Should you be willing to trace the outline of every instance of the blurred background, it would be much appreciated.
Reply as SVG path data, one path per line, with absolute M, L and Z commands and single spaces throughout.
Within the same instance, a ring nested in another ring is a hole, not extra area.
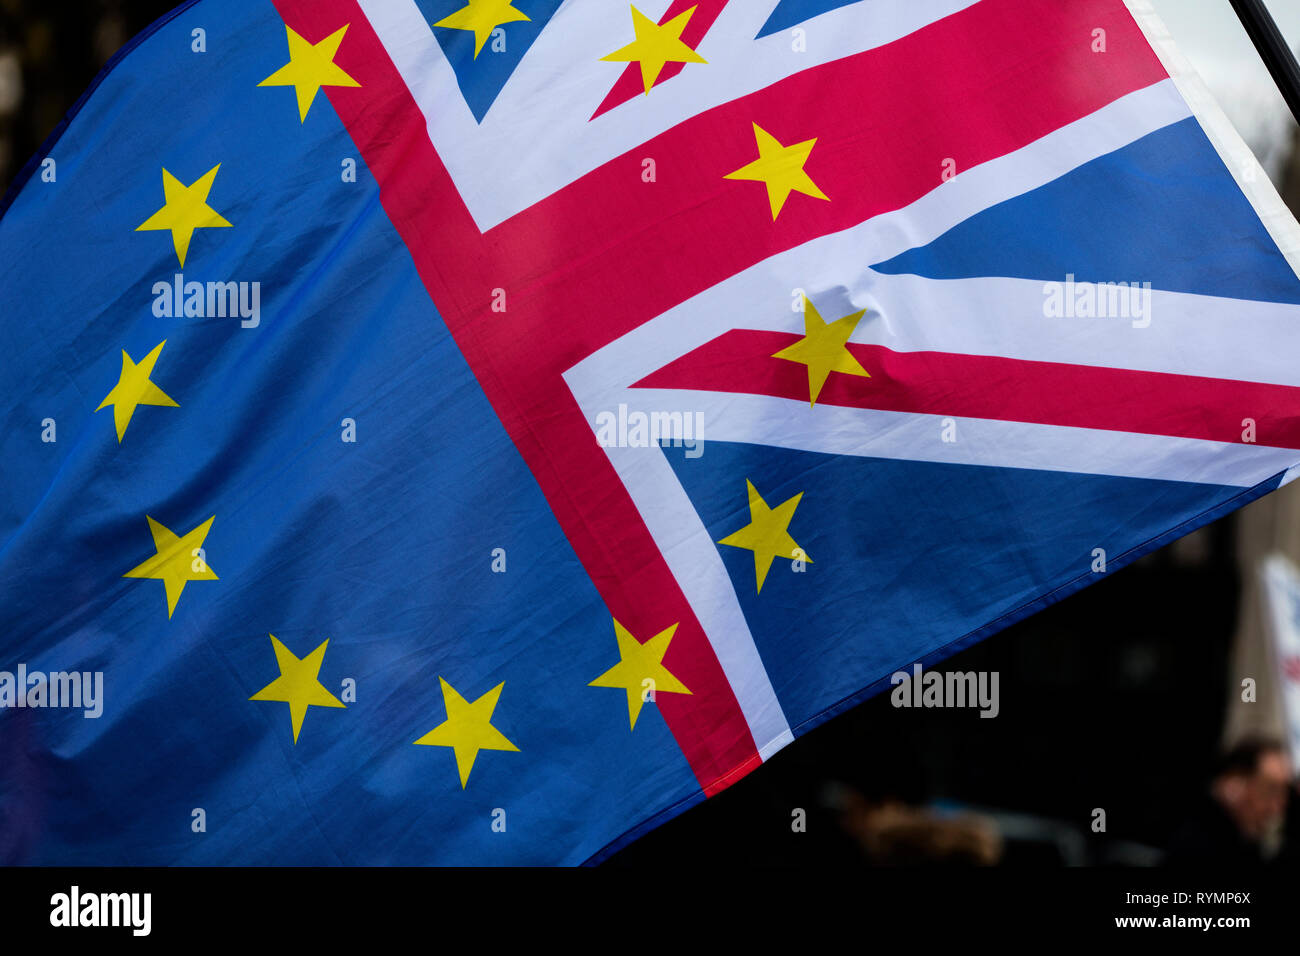
M 733 788 L 644 837 L 610 859 L 610 866 L 641 866 L 725 859 L 731 864 L 782 865 L 917 863 L 1002 866 L 1153 865 L 1166 860 L 1294 865 L 1299 843 L 1297 813 L 1284 693 L 1300 696 L 1300 657 L 1281 647 L 1278 621 L 1300 619 L 1300 587 L 1294 608 L 1261 584 L 1262 561 L 1275 554 L 1300 562 L 1300 481 L 1111 575 L 1061 603 L 946 661 L 939 670 L 999 672 L 1000 714 L 983 720 L 975 709 L 896 709 L 883 694 L 801 738 Z M 6 188 L 107 62 L 129 39 L 177 4 L 166 0 L 0 0 L 0 187 Z M 1294 212 L 1300 213 L 1300 132 L 1226 0 L 1152 0 L 1158 12 Z M 1273 0 L 1268 4 L 1293 49 L 1300 45 L 1300 2 Z M 1244 679 L 1255 681 L 1254 701 L 1242 701 Z

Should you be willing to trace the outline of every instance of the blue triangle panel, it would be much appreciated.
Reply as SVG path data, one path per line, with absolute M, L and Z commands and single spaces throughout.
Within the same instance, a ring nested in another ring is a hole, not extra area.
M 1300 304 L 1300 283 L 1194 118 L 1155 131 L 1123 148 L 1087 163 L 1049 184 L 980 212 L 929 243 L 873 267 L 880 272 L 943 279 L 998 277 L 1061 281 L 1072 274 L 1078 282 L 1148 282 L 1157 290 Z
M 916 661 L 937 661 L 1100 577 L 1092 570 L 1095 549 L 1105 549 L 1107 572 L 1274 487 L 1276 478 L 1254 489 L 1050 471 L 830 455 L 757 445 L 708 441 L 700 458 L 686 458 L 684 448 L 663 449 L 715 543 L 750 523 L 746 482 L 750 480 L 771 509 L 802 493 L 787 530 L 811 560 L 800 573 L 786 557 L 774 560 L 758 593 L 753 552 L 732 546 L 717 545 L 790 726 L 798 733 L 818 724 L 842 702 L 858 699 Z
M 438 22 L 467 6 L 467 0 L 415 0 L 417 6 L 429 24 L 437 41 L 454 70 L 460 89 L 476 120 L 482 120 L 527 51 L 561 4 L 563 0 L 514 0 L 513 8 L 528 16 L 529 20 L 504 23 L 499 26 L 504 36 L 504 50 L 490 38 L 475 56 L 476 37 L 472 31 L 435 26 Z

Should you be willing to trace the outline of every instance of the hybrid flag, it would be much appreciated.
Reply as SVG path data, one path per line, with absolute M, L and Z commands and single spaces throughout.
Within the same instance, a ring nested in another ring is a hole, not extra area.
M 0 461 L 0 860 L 42 863 L 580 863 L 595 860 L 744 776 L 798 736 L 890 684 L 891 674 L 934 663 L 1289 480 L 1300 460 L 1300 230 L 1142 0 L 198 0 L 164 18 L 117 57 L 10 190 L 0 225 Z

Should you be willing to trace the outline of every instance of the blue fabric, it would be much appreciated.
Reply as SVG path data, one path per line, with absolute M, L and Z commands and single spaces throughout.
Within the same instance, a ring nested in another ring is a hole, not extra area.
M 874 266 L 880 272 L 943 279 L 996 276 L 1061 282 L 1071 273 L 1077 282 L 1150 282 L 1155 290 L 1300 304 L 1300 283 L 1194 118 L 1155 131 L 1119 150 L 1098 158 L 1041 187 L 976 214 L 929 243 Z
M 30 180 L 0 223 L 0 461 L 0 670 L 104 671 L 104 712 L 97 720 L 72 709 L 0 709 L 0 862 L 52 864 L 580 863 L 647 817 L 647 811 L 701 798 L 695 779 L 652 703 L 629 735 L 626 695 L 586 685 L 619 660 L 612 620 L 437 314 L 379 201 L 378 190 L 323 93 L 300 125 L 292 89 L 256 86 L 288 60 L 285 29 L 271 4 L 204 0 L 208 54 L 190 53 L 190 17 L 173 18 L 113 70 L 55 146 L 57 182 Z M 451 748 L 413 744 L 446 718 L 440 676 L 471 701 L 505 681 L 492 722 L 520 751 L 480 751 L 463 791 Z M 261 324 L 244 329 L 239 318 L 156 317 L 152 287 L 180 272 L 189 280 L 261 281 Z M 203 549 L 218 581 L 190 581 L 169 620 L 163 582 L 122 576 L 154 553 L 147 514 L 180 536 L 215 515 Z M 310 707 L 295 745 L 288 703 L 248 700 L 279 676 L 270 633 L 301 659 L 328 638 L 319 680 L 335 696 L 354 678 L 357 700 L 343 708 Z M 162 167 L 187 185 L 220 162 L 208 201 L 233 227 L 196 230 L 182 270 L 167 232 L 134 231 L 163 204 Z M 180 407 L 138 406 L 119 445 L 111 408 L 94 411 L 117 382 L 123 348 L 137 361 L 166 339 L 152 378 Z M 342 158 L 358 159 L 357 183 L 341 181 Z M 344 418 L 356 420 L 356 443 L 342 442 Z M 505 550 L 506 573 L 491 571 L 493 549 Z M 45 418 L 56 421 L 56 443 L 41 442 Z M 206 811 L 206 833 L 191 831 L 194 809 Z M 505 833 L 492 830 L 494 809 L 505 810 Z

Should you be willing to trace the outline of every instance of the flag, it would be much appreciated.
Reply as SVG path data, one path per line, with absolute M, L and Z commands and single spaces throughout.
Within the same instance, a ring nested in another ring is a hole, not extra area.
M 1142 0 L 637 0 L 197 0 L 164 17 L 113 61 L 9 192 L 0 218 L 4 477 L 0 502 L 0 859 L 49 864 L 574 864 L 599 861 L 654 826 L 735 783 L 796 738 L 911 671 L 931 665 L 1291 479 L 1300 460 L 1300 230 Z

